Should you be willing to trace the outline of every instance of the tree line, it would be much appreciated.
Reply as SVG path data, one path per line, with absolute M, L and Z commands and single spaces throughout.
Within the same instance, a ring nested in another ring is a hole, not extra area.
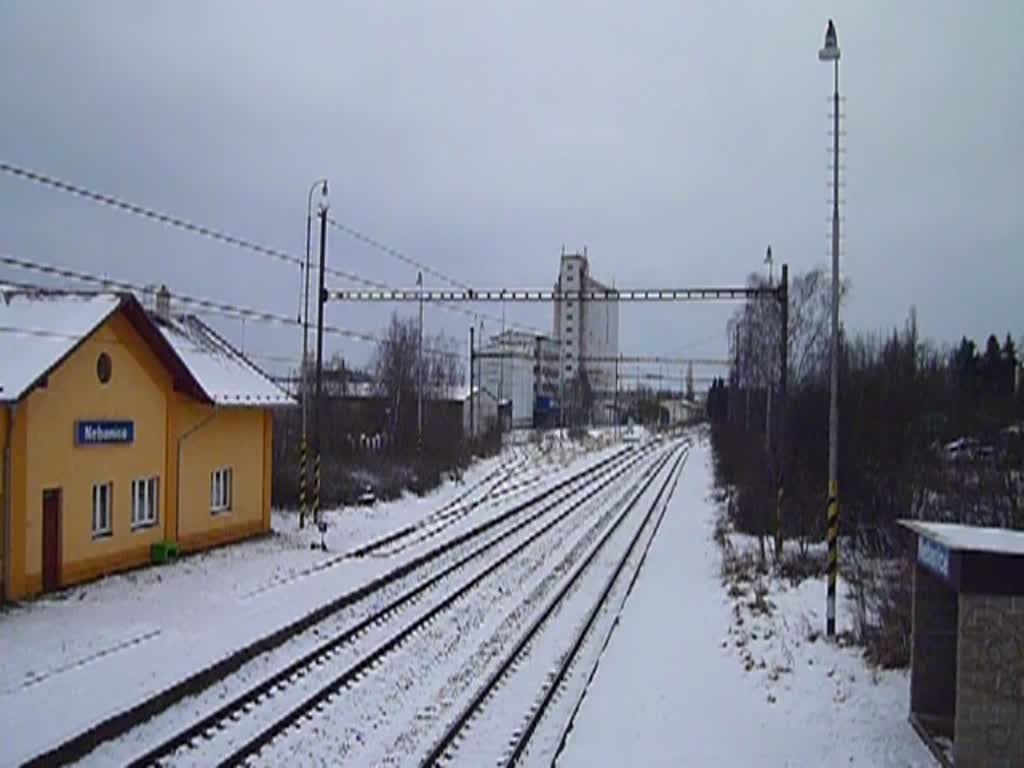
M 352 367 L 339 355 L 325 362 L 322 375 L 324 399 L 321 413 L 317 413 L 313 370 L 307 377 L 294 376 L 300 382 L 296 393 L 300 402 L 308 397 L 310 405 L 310 433 L 321 430 L 321 503 L 324 508 L 352 502 L 369 487 L 380 498 L 394 498 L 407 489 L 422 493 L 439 484 L 443 472 L 459 472 L 468 462 L 471 454 L 491 453 L 500 447 L 500 435 L 495 433 L 473 442 L 464 435 L 462 394 L 465 370 L 458 341 L 442 332 L 424 335 L 421 354 L 419 321 L 393 314 L 366 367 Z M 276 507 L 296 508 L 299 497 L 299 459 L 302 411 L 300 407 L 275 412 L 273 497 Z M 419 432 L 421 394 L 423 431 L 421 444 Z M 302 379 L 309 381 L 309 392 L 303 391 Z
M 1024 528 L 1024 489 L 1019 424 L 1024 415 L 1016 346 L 1008 333 L 1001 345 L 996 335 L 989 336 L 983 353 L 966 336 L 954 348 L 921 339 L 913 307 L 902 327 L 879 333 L 840 334 L 839 385 L 840 407 L 839 444 L 840 527 L 842 575 L 852 583 L 860 637 L 880 662 L 903 664 L 909 652 L 909 582 L 904 556 L 907 540 L 897 520 L 913 518 Z M 820 269 L 795 277 L 790 293 L 789 384 L 785 405 L 778 396 L 781 349 L 777 302 L 750 301 L 737 309 L 728 324 L 733 362 L 729 377 L 714 381 L 706 399 L 711 423 L 717 482 L 731 491 L 731 516 L 736 529 L 759 536 L 766 556 L 771 542 L 793 541 L 802 552 L 824 539 L 830 369 L 830 278 Z M 974 448 L 956 454 L 946 447 L 955 440 Z M 751 276 L 750 285 L 763 286 L 763 277 Z M 781 506 L 776 490 L 785 488 Z

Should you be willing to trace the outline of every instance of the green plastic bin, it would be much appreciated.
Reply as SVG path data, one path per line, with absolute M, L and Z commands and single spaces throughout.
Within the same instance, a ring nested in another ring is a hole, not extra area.
M 169 541 L 161 541 L 151 544 L 151 559 L 154 564 L 163 564 L 175 559 L 178 555 L 178 547 L 177 543 Z

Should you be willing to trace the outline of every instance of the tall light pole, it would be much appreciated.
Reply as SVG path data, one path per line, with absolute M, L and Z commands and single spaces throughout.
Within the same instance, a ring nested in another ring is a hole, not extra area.
M 301 362 L 302 368 L 300 378 L 302 389 L 302 432 L 300 446 L 300 528 L 304 528 L 307 509 L 306 489 L 307 473 L 308 427 L 308 395 L 309 391 L 308 368 L 309 295 L 310 251 L 312 208 L 312 196 L 319 186 L 322 201 L 325 201 L 328 193 L 328 180 L 320 179 L 312 184 L 307 197 L 306 242 L 304 270 L 303 307 L 303 342 Z
M 316 358 L 316 381 L 315 394 L 317 410 L 316 417 L 314 468 L 314 506 L 313 513 L 314 521 L 323 533 L 320 503 L 321 499 L 321 473 L 322 437 L 324 428 L 323 387 L 322 379 L 323 365 L 324 310 L 326 299 L 325 272 L 328 203 L 326 198 L 321 200 L 319 208 L 320 224 L 319 285 L 318 298 Z
M 839 134 L 840 127 L 839 68 L 840 50 L 833 21 L 829 19 L 823 46 L 818 55 L 821 61 L 834 63 L 833 121 L 832 238 L 832 301 L 830 403 L 829 416 L 829 447 L 827 517 L 828 551 L 827 637 L 835 637 L 836 588 L 838 551 L 839 500 L 838 479 L 838 393 L 839 343 L 839 247 L 840 230 L 839 207 Z

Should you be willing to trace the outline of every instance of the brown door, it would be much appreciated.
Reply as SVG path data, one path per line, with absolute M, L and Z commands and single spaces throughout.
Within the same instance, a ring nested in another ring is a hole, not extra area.
M 60 588 L 61 566 L 61 494 L 60 489 L 43 491 L 43 591 L 52 591 Z

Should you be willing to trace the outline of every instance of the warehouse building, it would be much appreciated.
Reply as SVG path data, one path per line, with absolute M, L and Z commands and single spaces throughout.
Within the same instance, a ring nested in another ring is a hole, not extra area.
M 204 323 L 193 317 L 172 317 L 167 291 L 160 292 L 155 312 L 148 312 L 131 295 L 106 293 L 27 292 L 0 287 L 0 490 L 0 596 L 6 600 L 18 599 L 149 562 L 156 552 L 196 550 L 270 531 L 272 408 L 294 404 L 293 400 Z
M 490 338 L 476 354 L 477 373 L 475 378 L 486 391 L 493 393 L 499 402 L 509 401 L 511 405 L 511 426 L 515 428 L 529 428 L 536 423 L 535 412 L 539 404 L 550 403 L 558 394 L 558 346 L 554 339 L 547 336 L 515 330 L 507 330 Z

